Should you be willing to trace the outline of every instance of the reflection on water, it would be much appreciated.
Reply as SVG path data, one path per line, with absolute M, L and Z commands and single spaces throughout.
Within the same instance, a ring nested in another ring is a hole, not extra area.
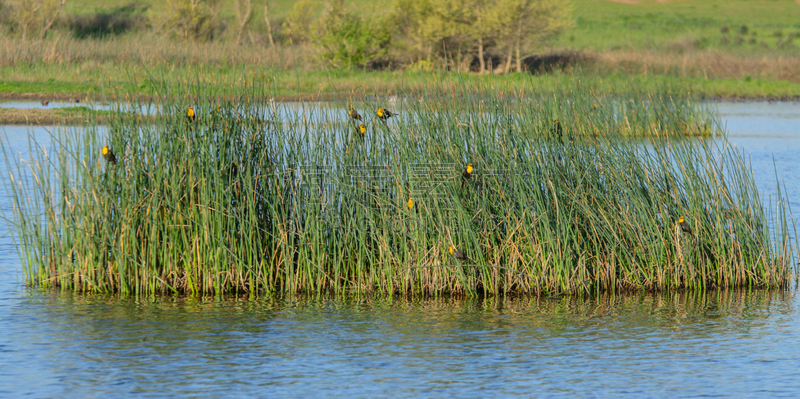
M 215 299 L 169 298 L 148 299 L 29 290 L 22 286 L 21 267 L 5 225 L 0 223 L 0 397 L 117 396 L 244 396 L 253 397 L 381 396 L 424 397 L 457 396 L 624 396 L 798 396 L 800 392 L 800 323 L 797 294 L 777 291 L 644 294 L 546 300 L 536 298 L 480 299 L 304 298 Z M 796 156 L 800 142 L 800 106 L 793 104 L 723 103 L 719 108 L 730 132 L 730 140 L 750 153 L 759 189 L 768 194 L 775 189 L 776 167 L 796 210 L 800 192 Z M 27 127 L 3 127 L 12 148 L 27 148 Z M 0 190 L 0 205 L 6 213 L 10 206 L 5 190 Z M 34 133 L 45 138 L 47 128 L 33 128 Z
M 26 367 L 5 367 L 0 370 L 0 393 L 50 395 L 69 392 L 85 396 L 144 394 L 214 395 L 303 396 L 370 396 L 391 391 L 396 396 L 489 395 L 525 395 L 548 392 L 586 396 L 627 395 L 757 394 L 765 389 L 796 393 L 800 382 L 783 374 L 796 366 L 800 351 L 787 342 L 796 342 L 800 330 L 793 298 L 784 292 L 727 291 L 704 294 L 670 293 L 661 295 L 605 296 L 594 299 L 570 298 L 554 301 L 527 298 L 411 300 L 386 298 L 178 299 L 139 300 L 59 292 L 19 295 L 14 304 L 0 306 L 0 323 L 14 322 L 18 332 L 0 337 L 0 351 L 13 362 L 25 359 Z

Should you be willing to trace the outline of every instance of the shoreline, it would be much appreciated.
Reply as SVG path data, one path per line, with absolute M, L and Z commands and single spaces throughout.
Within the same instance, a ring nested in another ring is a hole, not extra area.
M 128 96 L 106 95 L 95 95 L 84 93 L 40 93 L 30 92 L 26 93 L 8 92 L 0 92 L 0 100 L 13 101 L 58 101 L 74 103 L 84 103 L 114 101 L 118 101 L 122 98 L 129 98 Z M 787 102 L 800 102 L 800 95 L 787 96 L 755 95 L 751 96 L 735 95 L 726 95 L 699 93 L 698 98 L 703 100 L 741 102 L 754 101 Z M 300 94 L 289 94 L 269 96 L 276 101 L 345 101 L 351 96 L 351 92 L 326 92 L 313 94 L 304 93 Z M 137 96 L 138 101 L 151 101 L 158 96 L 142 94 Z
M 37 126 L 60 125 L 80 125 L 96 123 L 99 124 L 106 124 L 112 115 L 106 112 L 98 113 L 76 112 L 70 112 L 68 108 L 61 108 L 43 109 L 33 108 L 29 109 L 7 108 L 0 108 L 0 125 L 18 125 Z M 150 116 L 151 121 L 155 120 L 155 116 Z

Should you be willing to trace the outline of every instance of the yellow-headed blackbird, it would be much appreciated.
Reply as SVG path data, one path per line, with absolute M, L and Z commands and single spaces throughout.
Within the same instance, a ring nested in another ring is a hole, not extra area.
M 112 150 L 110 149 L 108 145 L 104 145 L 102 149 L 102 154 L 106 161 L 113 165 L 117 164 L 116 163 L 116 158 Z
M 388 110 L 389 109 L 379 108 L 376 114 L 381 119 L 386 120 L 391 117 L 396 115 L 395 114 Z
M 454 246 L 450 245 L 448 250 L 451 255 L 453 255 L 456 259 L 461 260 L 469 260 L 463 252 Z
M 413 198 L 409 198 L 406 204 L 407 205 L 409 209 L 413 208 L 414 204 Z
M 598 107 L 598 106 L 595 102 L 592 107 L 592 110 L 596 110 Z
M 187 113 L 187 119 L 190 123 L 194 123 L 196 118 L 195 112 L 192 106 L 189 106 Z
M 463 173 L 463 177 L 466 179 L 470 179 L 474 170 L 473 165 L 470 163 L 469 163 Z
M 691 228 L 683 216 L 680 216 L 677 222 L 680 226 L 682 230 L 683 231 L 693 236 L 693 232 Z
M 360 124 L 357 129 L 358 133 L 359 133 L 362 135 L 366 134 L 367 130 L 364 124 Z
M 560 138 L 562 135 L 562 128 L 559 120 L 554 120 L 553 133 Z
M 461 188 L 463 189 L 465 184 L 465 180 L 467 180 L 471 178 L 474 170 L 473 165 L 469 163 L 462 174 L 463 179 L 462 180 Z
M 350 116 L 355 120 L 357 120 L 361 121 L 362 119 L 361 115 L 353 108 L 351 107 L 349 111 Z
M 236 162 L 232 162 L 232 163 L 229 169 L 229 174 L 231 178 L 235 178 L 238 172 L 238 166 Z

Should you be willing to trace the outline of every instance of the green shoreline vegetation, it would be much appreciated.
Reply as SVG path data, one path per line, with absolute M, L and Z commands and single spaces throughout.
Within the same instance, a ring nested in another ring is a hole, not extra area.
M 217 76 L 164 84 L 156 90 L 163 112 L 152 124 L 115 112 L 107 132 L 96 127 L 55 129 L 46 150 L 31 137 L 32 161 L 22 164 L 3 147 L 10 178 L 4 180 L 13 203 L 12 216 L 26 278 L 32 286 L 141 295 L 168 293 L 192 295 L 275 292 L 380 293 L 402 295 L 554 294 L 583 287 L 596 291 L 707 289 L 719 287 L 786 287 L 795 276 L 796 247 L 793 222 L 780 193 L 774 204 L 763 205 L 744 154 L 727 144 L 719 123 L 702 103 L 686 97 L 684 86 L 642 90 L 636 85 L 617 87 L 614 93 L 601 90 L 593 78 L 574 78 L 566 84 L 510 96 L 495 96 L 497 86 L 455 79 L 437 74 L 409 92 L 355 94 L 348 100 L 363 120 L 353 120 L 346 107 L 270 102 L 274 95 L 261 79 L 227 81 Z M 375 116 L 379 106 L 398 114 L 385 120 Z
M 357 89 L 408 90 L 409 84 L 400 80 L 420 71 L 439 71 L 505 74 L 509 79 L 524 81 L 527 70 L 546 80 L 553 73 L 616 80 L 644 81 L 657 77 L 688 88 L 706 98 L 800 100 L 800 23 L 800 8 L 790 1 L 770 2 L 745 0 L 665 3 L 653 0 L 626 2 L 575 0 L 571 2 L 507 0 L 492 2 L 477 0 L 380 0 L 367 7 L 352 1 L 221 0 L 113 1 L 70 0 L 61 8 L 58 0 L 0 1 L 0 97 L 25 98 L 65 95 L 101 101 L 118 86 L 137 82 L 146 96 L 149 75 L 170 76 L 176 81 L 198 74 L 224 75 L 230 81 L 257 65 L 282 85 L 273 89 L 281 96 L 325 95 L 342 97 Z M 488 82 L 483 75 L 473 79 Z

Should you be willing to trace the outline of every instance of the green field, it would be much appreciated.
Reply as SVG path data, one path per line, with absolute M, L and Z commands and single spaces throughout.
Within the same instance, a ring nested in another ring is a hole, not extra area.
M 800 5 L 793 0 L 775 1 L 747 0 L 719 1 L 663 1 L 646 0 L 631 4 L 609 1 L 573 0 L 574 25 L 551 43 L 557 47 L 572 47 L 580 49 L 606 50 L 680 47 L 697 40 L 697 46 L 739 53 L 772 53 L 781 40 L 775 34 L 780 31 L 783 41 L 790 32 L 799 35 L 777 51 L 797 54 L 797 46 L 800 42 Z M 744 39 L 755 38 L 757 44 L 748 44 L 746 39 L 742 45 L 735 45 L 736 35 L 741 35 Z M 747 34 L 741 34 L 740 30 L 743 25 L 747 27 Z M 728 38 L 729 45 L 719 43 L 723 38 Z M 768 44 L 768 49 L 761 47 L 761 40 Z M 720 32 L 724 26 L 728 26 L 728 33 Z

